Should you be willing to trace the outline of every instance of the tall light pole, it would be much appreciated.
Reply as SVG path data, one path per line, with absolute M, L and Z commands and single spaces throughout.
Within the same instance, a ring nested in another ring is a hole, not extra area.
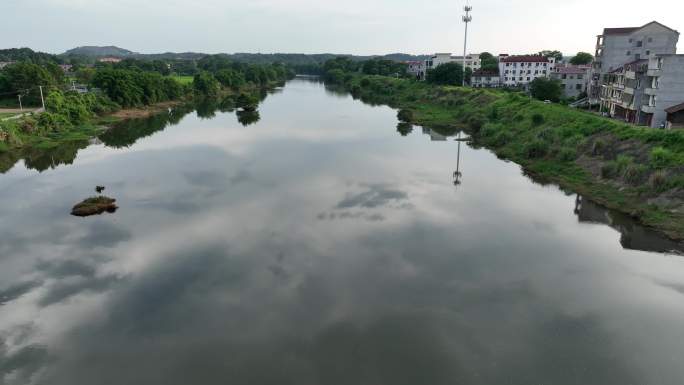
M 463 86 L 466 87 L 466 61 L 467 43 L 468 29 L 468 25 L 472 20 L 472 16 L 469 14 L 472 10 L 472 6 L 466 5 L 464 8 L 465 14 L 462 19 L 465 24 L 464 50 L 463 57 Z

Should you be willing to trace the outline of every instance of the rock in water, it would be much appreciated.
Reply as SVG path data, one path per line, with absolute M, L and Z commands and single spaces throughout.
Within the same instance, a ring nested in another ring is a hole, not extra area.
M 99 197 L 91 197 L 78 204 L 73 207 L 71 214 L 75 216 L 84 217 L 95 215 L 99 215 L 105 212 L 114 213 L 118 208 L 115 203 L 116 199 L 101 196 Z

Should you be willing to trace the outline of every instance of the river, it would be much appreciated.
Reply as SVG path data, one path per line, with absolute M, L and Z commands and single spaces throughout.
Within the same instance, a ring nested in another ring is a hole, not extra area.
M 430 128 L 398 126 L 395 109 L 368 105 L 310 79 L 298 78 L 266 96 L 257 114 L 236 113 L 228 107 L 204 106 L 196 112 L 180 109 L 148 120 L 127 122 L 92 142 L 11 159 L 0 180 L 0 384 L 101 385 L 326 384 L 466 384 L 681 385 L 684 381 L 684 265 L 680 245 L 558 187 L 532 180 L 516 165 Z M 94 193 L 95 185 L 106 186 L 105 194 L 117 199 L 118 212 L 87 218 L 70 217 L 71 206 Z

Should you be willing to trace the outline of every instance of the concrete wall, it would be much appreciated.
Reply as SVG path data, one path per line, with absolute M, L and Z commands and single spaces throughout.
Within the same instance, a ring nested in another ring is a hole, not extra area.
M 652 24 L 630 34 L 614 35 L 610 34 L 603 37 L 604 41 L 602 55 L 598 59 L 601 63 L 601 73 L 609 72 L 617 68 L 626 63 L 639 59 L 647 59 L 650 55 L 659 54 L 672 54 L 676 53 L 676 48 L 679 37 L 677 33 L 661 26 L 656 24 Z
M 663 60 L 661 74 L 658 78 L 655 100 L 656 109 L 653 117 L 652 127 L 660 127 L 662 123 L 666 121 L 667 117 L 666 109 L 684 103 L 684 55 L 667 55 L 662 57 Z M 653 77 L 649 77 L 651 82 L 645 86 L 653 88 Z
M 569 98 L 571 97 L 575 98 L 587 90 L 588 73 L 580 74 L 564 74 L 555 72 L 551 74 L 551 78 L 557 80 L 561 82 L 563 88 L 564 96 Z

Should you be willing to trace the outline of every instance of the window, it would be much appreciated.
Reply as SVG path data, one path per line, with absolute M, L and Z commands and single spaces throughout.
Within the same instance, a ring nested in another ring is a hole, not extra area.
M 647 56 L 649 56 L 651 51 L 649 50 L 647 50 L 646 53 Z
M 631 51 L 627 51 L 626 55 L 629 56 L 631 56 Z
M 527 77 L 527 81 L 530 81 L 531 78 L 529 77 Z
M 582 74 L 578 74 L 577 77 L 577 79 L 582 80 L 584 78 Z
M 581 84 L 577 84 L 576 86 L 576 90 L 582 90 L 582 86 Z
M 653 42 L 653 38 L 651 37 L 649 37 L 648 40 L 649 43 Z
M 563 74 L 562 76 L 562 80 L 563 78 L 564 80 L 567 79 L 567 75 L 565 74 Z
M 635 56 L 635 60 L 640 60 L 641 56 L 640 54 L 636 54 Z
M 637 41 L 636 46 L 638 47 L 642 47 L 643 45 L 643 41 Z
M 629 43 L 632 43 L 633 41 L 633 40 L 631 37 L 629 40 Z
M 523 81 L 523 77 L 519 77 L 519 80 L 522 81 Z

